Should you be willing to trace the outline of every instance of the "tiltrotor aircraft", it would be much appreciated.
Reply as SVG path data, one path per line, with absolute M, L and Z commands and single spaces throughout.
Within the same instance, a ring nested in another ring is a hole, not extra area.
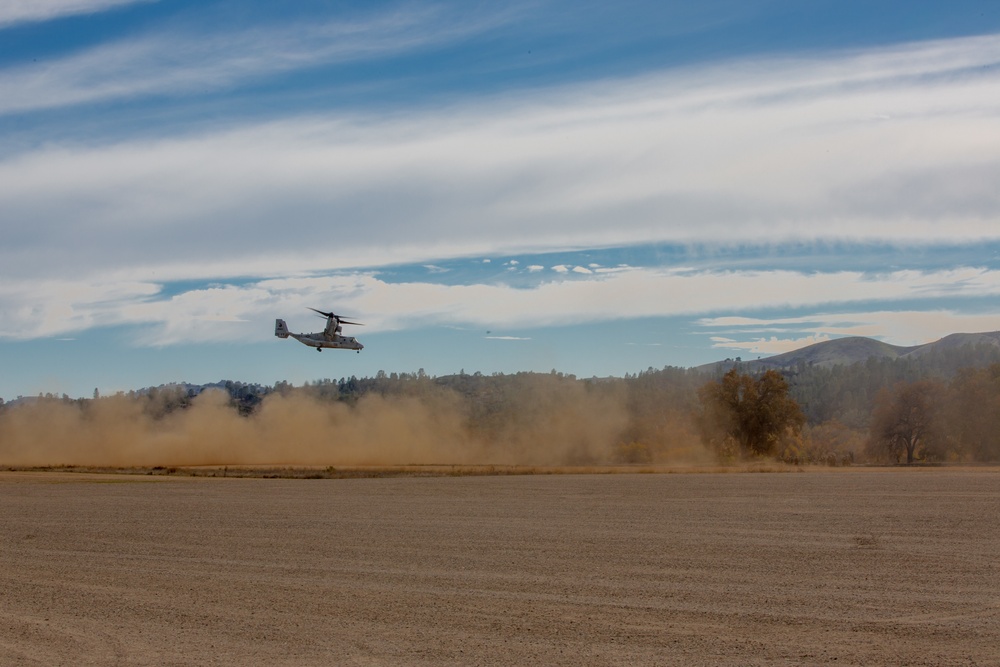
M 320 352 L 325 348 L 346 349 L 355 350 L 360 353 L 364 346 L 353 337 L 344 336 L 340 335 L 342 330 L 341 324 L 364 326 L 360 323 L 349 321 L 331 312 L 324 312 L 313 308 L 308 308 L 327 318 L 327 325 L 322 333 L 291 333 L 283 319 L 276 319 L 275 335 L 283 339 L 291 337 L 308 346 L 316 348 Z

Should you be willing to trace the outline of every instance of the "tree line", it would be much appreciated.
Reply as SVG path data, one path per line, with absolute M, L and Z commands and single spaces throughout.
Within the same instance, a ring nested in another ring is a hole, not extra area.
M 732 461 L 764 456 L 794 463 L 849 464 L 853 463 L 1000 462 L 1000 363 L 993 352 L 964 348 L 919 360 L 872 359 L 854 364 L 827 367 L 801 365 L 787 369 L 752 372 L 738 365 L 726 372 L 665 367 L 614 378 L 581 379 L 560 373 L 466 374 L 432 377 L 422 370 L 400 373 L 378 372 L 374 377 L 325 379 L 296 386 L 282 380 L 271 386 L 228 381 L 207 385 L 171 385 L 131 392 L 126 397 L 142 404 L 144 413 L 154 420 L 191 406 L 198 394 L 210 389 L 227 392 L 231 407 L 246 417 L 254 414 L 270 396 L 356 405 L 367 397 L 420 401 L 451 413 L 477 442 L 513 442 L 524 448 L 544 447 L 546 439 L 567 441 L 565 448 L 576 462 L 650 463 Z M 91 399 L 48 398 L 43 400 L 73 401 L 84 410 Z
M 855 365 L 795 370 L 783 375 L 772 369 L 756 376 L 733 369 L 720 379 L 710 381 L 699 389 L 700 407 L 697 420 L 703 441 L 723 459 L 770 456 L 792 462 L 843 464 L 865 461 L 875 463 L 957 462 L 1000 462 L 1000 363 L 962 367 L 950 372 L 921 373 L 911 360 L 870 360 Z

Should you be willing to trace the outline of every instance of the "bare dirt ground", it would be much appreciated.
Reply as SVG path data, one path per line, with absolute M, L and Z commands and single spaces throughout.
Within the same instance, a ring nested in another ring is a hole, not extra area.
M 930 469 L 741 474 L 637 475 L 560 475 L 361 479 L 226 479 L 12 472 L 0 473 L 0 662 L 4 665 L 561 665 L 1000 665 L 1000 471 Z

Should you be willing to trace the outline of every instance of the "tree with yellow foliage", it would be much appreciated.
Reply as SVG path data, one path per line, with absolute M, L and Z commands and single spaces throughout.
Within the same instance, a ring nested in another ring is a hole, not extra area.
M 779 452 L 779 445 L 785 439 L 799 434 L 805 422 L 805 418 L 797 402 L 788 395 L 788 384 L 780 373 L 771 369 L 756 378 L 733 368 L 719 381 L 708 382 L 699 389 L 698 394 L 701 405 L 698 421 L 703 441 L 723 458 L 739 458 L 769 456 Z

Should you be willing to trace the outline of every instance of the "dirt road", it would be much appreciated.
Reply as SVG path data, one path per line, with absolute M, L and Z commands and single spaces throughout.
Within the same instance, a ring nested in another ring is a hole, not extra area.
M 814 665 L 1000 665 L 1000 471 L 887 470 L 759 474 L 600 475 L 332 480 L 209 479 L 0 472 L 0 664 L 5 665 Z

